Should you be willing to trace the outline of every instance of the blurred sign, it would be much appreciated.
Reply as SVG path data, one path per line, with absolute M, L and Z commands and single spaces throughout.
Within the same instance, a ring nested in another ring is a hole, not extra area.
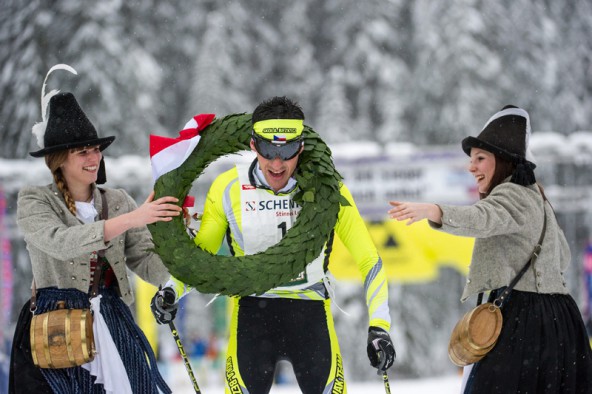
M 380 255 L 389 281 L 402 282 L 422 282 L 435 280 L 438 275 L 438 271 L 441 266 L 451 266 L 466 276 L 470 264 L 473 247 L 474 239 L 447 234 L 430 228 L 426 220 L 408 226 L 403 222 L 390 220 L 382 222 L 370 222 L 366 224 Z M 337 279 L 361 279 L 360 272 L 350 253 L 336 236 L 331 256 L 329 268 Z
M 383 220 L 389 207 L 388 200 L 432 202 L 446 204 L 470 204 L 476 201 L 478 197 L 474 179 L 467 170 L 467 156 L 462 153 L 443 151 L 419 154 L 403 157 L 380 156 L 346 160 L 340 159 L 335 160 L 336 167 L 344 178 L 344 182 L 350 190 L 361 214 L 366 218 L 372 220 Z
M 338 170 L 344 178 L 344 182 L 350 190 L 361 214 L 368 221 L 367 226 L 381 257 L 389 280 L 406 282 L 430 281 L 437 278 L 439 267 L 445 265 L 453 267 L 463 274 L 468 273 L 474 240 L 470 238 L 455 236 L 431 229 L 425 220 L 409 226 L 404 223 L 388 219 L 389 200 L 428 202 L 455 205 L 468 205 L 478 200 L 475 180 L 467 170 L 468 157 L 457 149 L 451 150 L 440 149 L 402 156 L 380 156 L 351 159 L 337 159 L 335 163 Z M 331 257 L 330 270 L 338 278 L 360 279 L 360 273 L 350 254 L 337 237 Z
M 157 323 L 151 311 L 150 303 L 159 288 L 145 281 L 138 276 L 134 275 L 135 282 L 135 287 L 134 291 L 135 295 L 136 313 L 136 317 L 137 323 L 144 333 L 156 355 L 158 355 L 158 342 Z

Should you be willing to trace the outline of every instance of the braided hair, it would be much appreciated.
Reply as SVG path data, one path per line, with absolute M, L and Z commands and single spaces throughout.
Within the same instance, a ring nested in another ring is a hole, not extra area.
M 69 211 L 74 215 L 77 213 L 75 201 L 70 192 L 65 178 L 64 178 L 61 167 L 63 163 L 67 160 L 69 154 L 69 150 L 63 150 L 55 152 L 49 153 L 45 156 L 45 161 L 47 166 L 50 170 L 57 186 L 63 196 Z

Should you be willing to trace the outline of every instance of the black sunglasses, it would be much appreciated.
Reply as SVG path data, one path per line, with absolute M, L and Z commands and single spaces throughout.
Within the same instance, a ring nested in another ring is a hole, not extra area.
M 292 159 L 298 154 L 303 143 L 301 138 L 281 144 L 275 144 L 258 136 L 253 135 L 253 139 L 255 148 L 260 155 L 269 160 L 273 160 L 277 157 L 284 161 Z

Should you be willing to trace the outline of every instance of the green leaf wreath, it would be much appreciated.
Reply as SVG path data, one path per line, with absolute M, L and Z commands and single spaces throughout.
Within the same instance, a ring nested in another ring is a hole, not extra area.
M 315 131 L 306 125 L 303 132 L 305 144 L 295 176 L 300 189 L 293 198 L 302 208 L 294 225 L 279 243 L 260 253 L 244 256 L 228 256 L 214 255 L 197 247 L 186 231 L 183 219 L 179 216 L 168 222 L 158 222 L 148 226 L 153 238 L 155 249 L 172 275 L 203 293 L 217 293 L 232 296 L 243 296 L 253 294 L 261 294 L 270 289 L 286 283 L 303 271 L 307 265 L 319 255 L 335 224 L 341 204 L 350 205 L 339 193 L 341 176 L 334 167 L 330 150 Z M 201 139 L 189 158 L 178 168 L 161 176 L 155 184 L 155 199 L 169 194 L 183 201 L 191 188 L 193 181 L 200 176 L 208 165 L 220 157 L 248 149 L 251 135 L 251 114 L 233 114 L 214 121 L 200 133 Z

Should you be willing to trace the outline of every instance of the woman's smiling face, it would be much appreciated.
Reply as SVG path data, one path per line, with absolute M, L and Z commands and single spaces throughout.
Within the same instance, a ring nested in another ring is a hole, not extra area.
M 485 150 L 477 148 L 472 148 L 470 156 L 469 170 L 476 180 L 479 193 L 487 193 L 490 184 L 495 171 L 496 160 L 494 154 Z
M 73 149 L 69 152 L 68 157 L 62 166 L 62 171 L 65 178 L 69 185 L 89 185 L 96 182 L 99 167 L 102 156 L 99 145 Z

